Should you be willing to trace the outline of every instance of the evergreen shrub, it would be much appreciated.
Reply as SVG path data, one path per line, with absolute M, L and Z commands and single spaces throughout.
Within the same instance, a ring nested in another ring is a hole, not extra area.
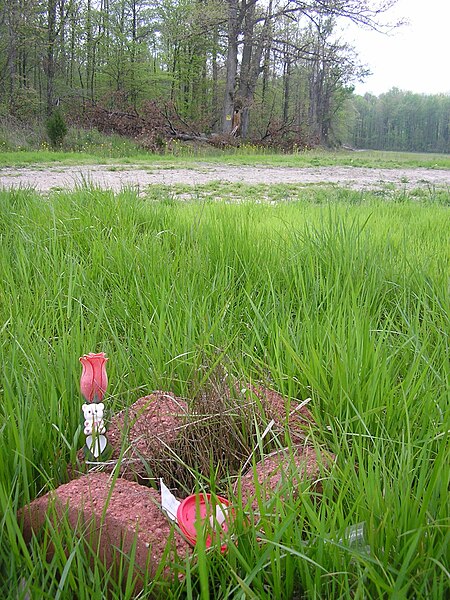
M 47 120 L 46 125 L 47 134 L 49 138 L 50 142 L 53 147 L 60 147 L 67 133 L 67 126 L 65 122 L 64 118 L 59 110 L 55 110 L 52 114 Z

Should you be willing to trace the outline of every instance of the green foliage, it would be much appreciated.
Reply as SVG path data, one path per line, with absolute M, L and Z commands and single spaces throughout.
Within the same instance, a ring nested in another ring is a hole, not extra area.
M 312 396 L 311 408 L 321 427 L 309 439 L 337 454 L 333 469 L 322 478 L 323 494 L 319 503 L 306 483 L 298 496 L 287 480 L 284 503 L 276 493 L 262 509 L 259 526 L 239 529 L 226 555 L 199 548 L 195 560 L 178 565 L 183 577 L 167 584 L 161 576 L 150 582 L 142 597 L 192 597 L 282 599 L 297 597 L 340 598 L 414 597 L 441 600 L 448 582 L 445 564 L 449 545 L 448 344 L 448 208 L 426 200 L 405 197 L 401 203 L 383 201 L 368 193 L 309 191 L 296 202 L 270 203 L 176 202 L 164 188 L 154 188 L 152 198 L 126 190 L 119 194 L 88 187 L 71 194 L 61 193 L 43 197 L 31 191 L 0 192 L 0 313 L 2 381 L 0 388 L 0 516 L 0 596 L 5 597 L 80 598 L 103 597 L 108 586 L 111 597 L 125 598 L 126 575 L 117 583 L 66 524 L 25 546 L 16 517 L 18 507 L 67 479 L 66 465 L 80 445 L 76 433 L 80 418 L 79 355 L 103 349 L 110 358 L 108 404 L 116 411 L 153 389 L 169 389 L 188 397 L 199 370 L 223 353 L 235 374 L 250 379 L 265 376 L 273 387 L 292 399 Z M 366 522 L 366 546 L 352 546 L 344 536 L 347 526 Z M 233 499 L 229 479 L 210 480 L 209 484 Z M 49 543 L 57 550 L 52 561 L 45 561 Z
M 47 120 L 46 125 L 46 129 L 51 145 L 55 148 L 61 147 L 68 130 L 66 123 L 62 114 L 60 110 L 55 110 L 52 114 Z
M 64 141 L 64 148 L 70 152 L 79 153 L 79 157 L 87 154 L 101 158 L 123 158 L 133 156 L 141 158 L 148 153 L 141 148 L 134 140 L 126 137 L 115 134 L 105 134 L 100 132 L 94 128 L 87 129 L 70 127 Z
M 9 104 L 9 112 L 16 118 L 24 122 L 34 122 L 39 119 L 41 108 L 41 101 L 38 91 L 32 87 L 20 87 L 15 89 L 14 95 Z
M 26 151 L 37 150 L 48 144 L 44 141 L 46 138 L 44 128 L 40 126 L 34 121 L 23 121 L 9 115 L 4 116 L 0 116 L 0 156 L 5 156 L 4 152 L 19 151 Z
M 402 151 L 433 152 L 450 153 L 450 95 L 430 95 L 416 94 L 394 88 L 387 93 L 377 97 L 368 94 L 363 97 L 354 97 L 354 106 L 356 113 L 356 119 L 352 142 L 357 148 L 367 148 Z
M 88 163 L 98 159 L 119 158 L 124 159 L 131 157 L 138 161 L 149 155 L 148 151 L 142 149 L 134 140 L 114 134 L 104 134 L 93 128 L 68 127 L 64 140 L 63 149 L 57 146 L 53 152 L 49 152 L 48 137 L 42 127 L 35 125 L 31 127 L 24 122 L 8 117 L 0 120 L 0 165 L 24 164 L 60 161 L 70 163 Z
M 238 2 L 240 15 L 233 26 L 229 12 L 233 4 L 219 0 L 161 0 L 157 3 L 146 0 L 110 0 L 103 2 L 68 2 L 65 10 L 59 10 L 56 0 L 26 2 L 19 10 L 7 11 L 8 2 L 1 2 L 0 37 L 0 62 L 3 76 L 0 88 L 0 106 L 15 116 L 27 120 L 37 118 L 52 106 L 55 97 L 63 98 L 65 114 L 75 121 L 86 116 L 86 112 L 102 98 L 119 92 L 127 101 L 127 107 L 133 112 L 149 100 L 158 100 L 163 111 L 165 101 L 175 105 L 180 116 L 186 121 L 185 131 L 219 132 L 224 100 L 235 92 L 226 85 L 236 86 L 245 106 L 251 107 L 254 137 L 266 140 L 269 129 L 291 138 L 293 130 L 302 133 L 294 141 L 333 143 L 341 132 L 334 131 L 350 82 L 362 76 L 361 67 L 347 45 L 336 42 L 335 21 L 329 16 L 347 12 L 350 5 L 352 19 L 378 17 L 378 11 L 365 6 L 366 0 L 335 3 L 327 10 L 313 2 L 287 4 L 268 14 L 270 2 Z M 233 60 L 227 61 L 228 42 L 244 43 L 246 51 L 239 52 Z M 237 77 L 225 76 L 236 62 L 241 62 Z M 305 9 L 312 16 L 310 21 L 299 17 Z M 283 48 L 302 48 L 302 52 L 286 52 Z M 340 118 L 341 131 L 346 118 Z M 55 145 L 60 144 L 60 137 L 55 137 Z

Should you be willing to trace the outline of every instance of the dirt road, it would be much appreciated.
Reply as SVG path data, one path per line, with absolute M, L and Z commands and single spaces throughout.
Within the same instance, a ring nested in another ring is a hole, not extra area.
M 188 169 L 169 169 L 122 165 L 106 165 L 68 167 L 0 168 L 0 188 L 31 187 L 39 191 L 47 192 L 53 189 L 72 189 L 86 182 L 107 189 L 118 191 L 124 187 L 135 187 L 143 191 L 147 186 L 156 184 L 171 185 L 178 184 L 197 186 L 216 181 L 247 184 L 331 184 L 356 189 L 380 190 L 392 185 L 400 189 L 410 189 L 430 186 L 450 189 L 450 170 L 426 169 L 422 168 L 408 169 L 378 169 L 355 167 L 324 167 L 312 168 L 225 166 L 219 166 L 200 164 Z

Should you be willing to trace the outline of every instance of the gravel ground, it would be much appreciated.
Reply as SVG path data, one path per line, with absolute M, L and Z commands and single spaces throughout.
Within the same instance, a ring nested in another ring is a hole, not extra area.
M 408 169 L 377 169 L 354 167 L 326 167 L 310 168 L 226 166 L 198 165 L 190 169 L 173 169 L 149 168 L 145 169 L 140 166 L 102 165 L 89 166 L 34 168 L 0 168 L 0 188 L 32 187 L 39 191 L 47 192 L 53 189 L 72 189 L 86 182 L 102 188 L 118 191 L 124 187 L 136 187 L 141 191 L 151 184 L 173 185 L 178 184 L 198 186 L 214 182 L 253 184 L 330 184 L 356 189 L 378 190 L 392 185 L 401 189 L 410 189 L 431 186 L 450 189 L 450 170 L 426 169 L 422 168 Z

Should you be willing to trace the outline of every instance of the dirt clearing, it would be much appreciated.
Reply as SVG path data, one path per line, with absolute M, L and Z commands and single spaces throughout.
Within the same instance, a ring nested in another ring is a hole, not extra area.
M 42 192 L 48 192 L 52 190 L 70 190 L 85 184 L 118 191 L 125 187 L 134 187 L 140 190 L 152 185 L 180 185 L 199 186 L 215 182 L 251 184 L 305 184 L 333 185 L 362 190 L 382 190 L 387 186 L 402 189 L 410 189 L 428 187 L 450 188 L 450 170 L 427 169 L 423 168 L 405 169 L 385 169 L 353 167 L 326 167 L 310 168 L 229 166 L 218 166 L 199 164 L 192 168 L 170 169 L 123 165 L 72 166 L 68 167 L 0 168 L 0 188 L 33 188 Z

